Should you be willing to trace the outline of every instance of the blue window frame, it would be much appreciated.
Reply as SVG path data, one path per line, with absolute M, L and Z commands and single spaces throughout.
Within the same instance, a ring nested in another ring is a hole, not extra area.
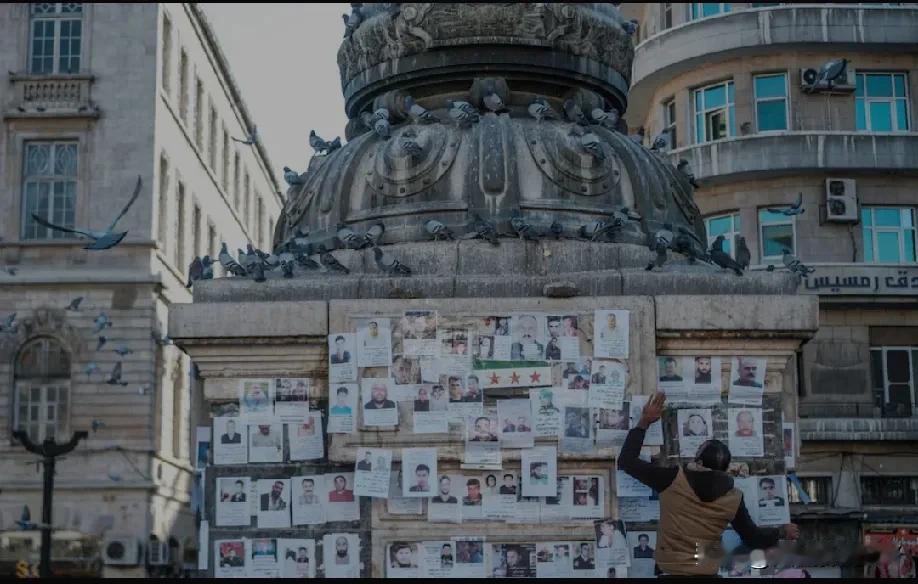
M 702 88 L 694 90 L 693 95 L 695 126 L 695 138 L 697 144 L 731 137 L 736 135 L 735 124 L 734 87 L 733 81 L 726 81 Z
M 856 78 L 856 127 L 858 131 L 891 132 L 909 130 L 908 92 L 908 79 L 906 73 L 890 73 L 857 73 Z
M 864 261 L 868 263 L 916 263 L 916 241 L 915 210 L 910 207 L 865 207 L 861 211 L 864 252 Z
M 788 130 L 787 75 L 781 72 L 780 74 L 755 75 L 754 81 L 755 103 L 757 130 L 759 132 L 781 131 Z

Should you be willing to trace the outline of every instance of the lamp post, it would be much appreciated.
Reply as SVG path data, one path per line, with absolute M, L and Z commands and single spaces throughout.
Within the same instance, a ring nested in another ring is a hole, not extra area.
M 40 445 L 31 441 L 25 431 L 18 430 L 13 433 L 13 437 L 21 443 L 30 452 L 42 456 L 43 472 L 43 497 L 41 535 L 40 578 L 51 578 L 51 544 L 52 522 L 52 503 L 55 467 L 55 458 L 68 453 L 75 449 L 79 441 L 88 437 L 88 431 L 77 431 L 67 443 L 61 444 L 56 443 L 53 438 L 46 438 Z

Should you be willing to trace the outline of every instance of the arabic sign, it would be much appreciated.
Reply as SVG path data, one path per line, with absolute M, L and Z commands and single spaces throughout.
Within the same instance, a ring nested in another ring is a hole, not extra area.
M 824 266 L 814 265 L 815 272 L 803 277 L 799 286 L 799 292 L 809 294 L 832 295 L 918 295 L 918 268 L 877 267 L 856 265 L 832 265 Z

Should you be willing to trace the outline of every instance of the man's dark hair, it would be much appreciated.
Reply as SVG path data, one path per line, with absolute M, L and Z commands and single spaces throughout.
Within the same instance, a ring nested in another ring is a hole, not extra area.
M 444 479 L 450 481 L 451 483 L 451 481 L 450 477 L 446 475 L 442 475 L 439 479 L 439 482 L 442 482 Z
M 346 484 L 346 478 L 342 475 L 338 475 L 334 478 L 335 482 L 338 478 L 341 478 L 345 483 Z
M 244 481 L 240 480 L 236 480 L 235 483 L 236 484 L 243 485 L 244 487 Z
M 768 484 L 772 487 L 776 486 L 775 485 L 775 481 L 773 479 L 769 478 L 762 478 L 759 483 L 760 487 L 767 483 Z
M 416 467 L 415 472 L 416 473 L 421 471 L 425 471 L 429 474 L 430 469 L 429 468 L 426 464 L 421 464 Z
M 718 440 L 707 440 L 701 447 L 695 461 L 699 463 L 707 469 L 719 471 L 726 471 L 731 461 L 731 454 L 727 445 Z
M 394 554 L 395 553 L 404 548 L 409 548 L 407 549 L 411 550 L 411 546 L 407 543 L 399 543 L 394 545 L 393 546 L 392 550 Z
M 479 379 L 477 375 L 471 374 L 467 376 L 468 381 L 469 380 L 474 379 L 477 383 L 479 380 Z
M 672 362 L 672 363 L 676 364 L 676 359 L 672 357 L 668 357 L 664 359 L 664 363 L 668 363 Z
M 339 340 L 343 341 L 345 340 L 343 336 L 339 335 L 334 339 L 336 343 Z
M 648 542 L 649 542 L 649 536 L 646 534 L 643 533 L 638 535 L 638 541 L 645 540 Z
M 301 482 L 301 484 L 304 484 L 308 482 L 313 484 L 314 486 L 314 480 L 309 478 L 304 478 Z
M 467 480 L 467 486 L 480 486 L 480 483 L 478 479 L 474 478 Z
M 346 387 L 342 386 L 338 388 L 336 393 L 339 395 L 342 394 L 348 394 L 348 390 Z
M 508 478 L 508 477 L 512 479 L 513 478 L 513 474 L 509 473 L 505 473 L 502 478 Z

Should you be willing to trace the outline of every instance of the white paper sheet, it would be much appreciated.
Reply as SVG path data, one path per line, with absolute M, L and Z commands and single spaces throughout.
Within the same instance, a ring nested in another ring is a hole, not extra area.
M 789 507 L 787 493 L 787 481 L 785 475 L 770 475 L 765 477 L 759 476 L 753 477 L 757 486 L 758 493 L 755 517 L 758 525 L 782 525 L 790 523 Z M 751 505 L 747 502 L 747 507 Z
M 450 421 L 462 421 L 468 416 L 479 416 L 483 411 L 483 394 L 478 373 L 469 373 L 465 375 L 452 374 L 440 376 L 440 385 L 447 391 L 448 401 L 448 414 Z
M 652 489 L 631 476 L 625 472 L 620 470 L 615 470 L 616 490 L 617 497 L 649 497 L 652 493 Z
M 536 544 L 536 578 L 567 578 L 572 576 L 572 565 L 571 542 L 540 542 Z
M 343 433 L 347 434 L 354 433 L 356 429 L 355 419 L 358 403 L 359 393 L 358 384 L 335 384 L 330 386 L 329 390 L 333 397 L 330 396 L 329 418 L 328 425 L 328 433 Z
M 517 489 L 517 476 L 515 472 L 501 470 L 483 473 L 483 492 L 482 514 L 483 518 L 491 520 L 506 521 L 512 519 L 516 513 Z
M 330 533 L 323 536 L 323 561 L 326 578 L 360 578 L 359 560 L 360 556 L 360 545 L 358 533 Z
M 243 538 L 214 540 L 214 555 L 215 561 L 214 574 L 216 578 L 242 578 L 246 577 L 246 540 Z
M 208 570 L 209 546 L 209 523 L 206 519 L 200 521 L 199 525 L 198 534 L 199 544 L 198 548 L 199 552 L 198 554 L 197 570 Z
M 722 380 L 722 362 L 721 357 L 705 355 L 696 355 L 691 359 L 692 384 L 686 399 L 686 405 L 698 407 L 704 406 L 721 404 Z
M 398 328 L 402 341 L 402 354 L 415 356 L 426 355 L 436 356 L 438 352 L 437 335 L 437 312 L 430 310 L 413 310 L 405 311 L 399 322 Z
M 480 360 L 509 361 L 511 356 L 510 316 L 490 316 L 479 319 L 477 332 L 476 355 Z
M 324 458 L 324 445 L 321 416 L 321 412 L 315 411 L 309 413 L 297 423 L 287 423 L 286 427 L 289 447 L 289 457 L 291 461 L 317 460 Z
M 437 448 L 403 448 L 401 461 L 403 488 L 402 497 L 429 497 L 435 493 L 435 487 L 434 482 L 438 476 L 437 471 Z
M 275 415 L 284 421 L 295 421 L 301 419 L 309 414 L 309 398 L 311 379 L 307 378 L 273 378 L 275 397 Z
M 325 523 L 325 505 L 326 501 L 325 486 L 325 480 L 323 475 L 305 475 L 291 477 L 292 501 L 292 525 L 315 525 Z
M 570 513 L 572 519 L 580 520 L 597 519 L 604 517 L 605 491 L 605 478 L 598 475 L 572 475 L 572 495 Z
M 390 323 L 388 317 L 377 317 L 379 318 L 361 319 L 356 321 L 357 333 L 357 367 L 388 367 L 391 362 L 392 355 Z
M 561 425 L 561 410 L 556 402 L 557 388 L 530 388 L 530 403 L 534 424 L 534 433 L 536 437 L 559 437 Z
M 357 335 L 352 333 L 333 333 L 328 336 L 329 358 L 329 383 L 337 383 L 357 381 Z
M 490 568 L 489 575 L 494 578 L 536 578 L 536 553 L 535 544 L 525 543 L 515 543 L 513 544 L 491 544 L 490 556 Z
M 389 493 L 389 484 L 392 456 L 392 451 L 388 449 L 361 448 L 357 450 L 359 458 L 355 465 L 354 494 L 360 496 L 387 498 Z
M 520 450 L 523 481 L 523 487 L 522 496 L 535 497 L 557 496 L 557 448 L 553 446 L 541 446 L 532 448 Z
M 573 477 L 566 475 L 561 475 L 557 477 L 557 489 L 558 495 L 553 497 L 546 497 L 541 501 L 540 512 L 541 523 L 561 522 L 565 522 L 571 519 L 573 502 L 574 498 L 573 491 Z M 569 565 L 572 560 L 568 557 L 567 561 Z
M 421 563 L 422 545 L 420 542 L 405 542 L 401 541 L 391 543 L 386 546 L 386 578 L 418 578 L 421 574 L 420 561 Z
M 466 485 L 464 494 L 461 498 L 461 513 L 463 522 L 484 519 L 484 483 L 482 475 L 468 474 L 464 475 L 462 484 Z
M 359 511 L 359 500 L 353 493 L 354 473 L 350 472 L 332 473 L 325 475 L 325 484 L 327 505 L 326 510 L 326 521 L 330 522 L 358 520 L 360 516 Z
M 368 427 L 381 426 L 389 427 L 398 425 L 398 409 L 394 400 L 389 397 L 390 389 L 390 380 L 386 378 L 362 378 L 361 383 L 361 399 L 364 425 Z
M 631 559 L 631 563 L 629 572 L 629 576 L 633 578 L 655 578 L 655 553 L 656 549 L 657 535 L 655 531 L 630 531 L 627 535 L 629 552 Z
M 249 462 L 283 462 L 283 423 L 258 423 L 248 425 L 249 449 Z
M 628 546 L 626 529 L 623 521 L 614 519 L 602 519 L 594 523 L 596 559 L 596 576 L 605 575 L 610 567 L 628 566 L 630 562 L 630 556 Z
M 285 538 L 277 540 L 279 552 L 280 574 L 282 578 L 314 578 L 318 561 L 315 552 L 315 539 L 299 539 Z
M 247 540 L 247 552 L 249 556 L 247 560 L 247 576 L 251 578 L 276 578 L 280 576 L 280 567 L 278 561 L 278 543 L 276 538 L 256 538 Z
M 498 401 L 498 425 L 502 447 L 509 448 L 528 448 L 534 445 L 533 424 L 530 399 L 505 399 Z
M 290 506 L 291 492 L 290 479 L 284 478 L 260 479 L 256 481 L 258 500 L 258 528 L 278 528 L 290 526 L 291 516 Z
M 560 442 L 560 449 L 565 452 L 572 452 L 583 453 L 590 452 L 594 449 L 593 436 L 593 426 L 589 407 L 568 405 L 563 405 L 563 421 L 562 434 Z
M 706 441 L 713 438 L 712 409 L 678 409 L 677 414 L 677 428 L 679 439 L 679 451 L 680 457 L 694 458 L 700 446 Z
M 511 349 L 511 361 L 540 361 L 545 359 L 545 347 L 547 342 L 546 319 L 544 314 L 526 312 L 512 315 L 510 324 L 512 340 Z
M 623 310 L 596 310 L 594 314 L 594 335 L 593 344 L 595 357 L 604 358 L 627 358 L 629 354 L 629 311 Z
M 434 523 L 444 522 L 449 523 L 459 523 L 461 519 L 461 498 L 465 490 L 465 479 L 463 475 L 455 474 L 444 475 L 440 474 L 437 480 L 437 490 L 434 497 L 428 500 L 428 521 Z
M 573 542 L 572 578 L 593 578 L 595 575 L 595 551 L 595 543 L 591 541 L 589 542 Z
M 745 408 L 728 408 L 728 445 L 734 459 L 744 457 L 760 457 L 764 455 L 762 428 L 762 408 L 747 407 Z
M 729 404 L 761 406 L 764 389 L 764 384 L 767 359 L 758 357 L 738 356 L 731 359 L 731 367 L 729 379 Z
M 465 467 L 492 470 L 501 468 L 502 454 L 499 439 L 500 438 L 497 413 L 474 417 L 467 417 L 465 425 L 465 446 L 463 462 Z
M 413 398 L 413 421 L 412 428 L 414 434 L 439 433 L 448 433 L 448 403 L 445 390 L 439 385 L 424 384 L 417 387 L 417 392 Z
M 628 380 L 628 371 L 624 362 L 617 360 L 595 360 L 592 364 L 592 372 L 588 400 L 588 404 L 591 408 L 620 409 L 623 401 L 625 388 Z
M 621 446 L 629 430 L 630 421 L 628 404 L 624 402 L 620 409 L 599 409 L 593 410 L 595 425 L 595 433 L 597 446 L 604 447 Z
M 274 401 L 273 384 L 271 379 L 240 379 L 238 384 L 240 415 L 249 422 L 260 421 L 258 420 L 269 421 L 274 417 Z
M 419 498 L 402 497 L 402 489 L 400 479 L 400 471 L 390 471 L 389 493 L 386 502 L 387 513 L 394 515 L 423 515 L 423 499 Z
M 619 513 L 619 517 L 626 522 L 643 523 L 647 523 L 659 521 L 660 513 L 659 498 L 655 499 L 650 497 L 618 497 Z
M 247 460 L 247 425 L 243 419 L 236 417 L 214 417 L 213 422 L 213 433 L 214 465 L 246 464 Z
M 216 504 L 215 521 L 215 526 L 249 526 L 251 521 L 250 506 L 248 495 L 251 487 L 249 477 L 221 477 L 216 479 L 217 500 Z

